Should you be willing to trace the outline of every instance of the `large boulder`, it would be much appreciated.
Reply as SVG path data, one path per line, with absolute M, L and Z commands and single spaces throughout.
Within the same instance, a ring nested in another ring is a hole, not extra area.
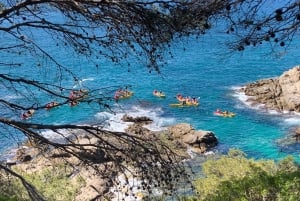
M 25 147 L 18 149 L 16 152 L 15 158 L 14 160 L 18 162 L 27 162 L 31 160 L 32 158 L 32 157 L 28 152 L 28 148 L 23 148 Z
M 182 136 L 192 132 L 193 130 L 194 132 L 194 128 L 189 124 L 185 123 L 180 123 L 182 124 L 176 124 L 178 125 L 171 126 L 168 128 L 168 132 L 175 138 L 181 138 Z
M 249 101 L 259 104 L 264 104 L 265 108 L 272 109 L 279 111 L 293 111 L 300 112 L 300 66 L 297 66 L 283 73 L 280 77 L 260 80 L 253 83 L 247 84 L 242 90 L 244 91 L 245 95 L 250 96 Z
M 148 124 L 153 122 L 153 120 L 148 117 L 144 116 L 138 117 L 133 117 L 126 114 L 122 117 L 122 119 L 121 120 L 125 122 L 130 122 L 137 123 Z
M 172 126 L 168 128 L 168 134 L 180 142 L 191 147 L 193 151 L 199 153 L 203 153 L 207 151 L 207 149 L 211 148 L 217 145 L 218 142 L 216 137 L 214 133 L 210 131 L 199 130 L 195 130 L 190 124 L 182 123 L 184 124 L 179 124 Z
M 293 137 L 294 137 L 296 142 L 299 142 L 300 140 L 300 127 L 297 127 L 294 132 Z
M 128 128 L 125 129 L 125 132 L 130 134 L 141 135 L 148 135 L 152 132 L 150 130 L 142 126 L 141 124 L 135 123 L 136 124 L 129 125 Z

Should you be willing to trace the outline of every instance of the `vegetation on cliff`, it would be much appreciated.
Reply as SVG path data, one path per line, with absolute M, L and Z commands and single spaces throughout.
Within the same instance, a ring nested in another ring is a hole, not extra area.
M 299 199 L 300 191 L 300 169 L 294 162 L 292 157 L 288 157 L 277 163 L 271 160 L 261 160 L 247 159 L 244 153 L 238 150 L 230 150 L 227 155 L 222 156 L 217 159 L 211 159 L 203 164 L 202 169 L 205 176 L 203 178 L 199 178 L 194 182 L 197 194 L 196 196 L 182 198 L 182 200 L 189 201 L 198 201 L 202 200 L 209 201 L 234 200 L 241 200 L 245 201 L 250 200 L 268 200 L 273 201 L 286 200 L 295 201 Z

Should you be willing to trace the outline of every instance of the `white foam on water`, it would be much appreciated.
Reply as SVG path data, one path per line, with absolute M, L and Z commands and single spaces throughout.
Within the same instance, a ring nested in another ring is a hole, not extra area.
M 234 86 L 230 88 L 232 89 L 234 93 L 233 92 L 232 96 L 239 100 L 242 104 L 240 104 L 236 107 L 241 108 L 245 107 L 243 106 L 249 107 L 255 109 L 259 109 L 263 106 L 258 104 L 254 105 L 253 102 L 249 101 L 250 100 L 250 96 L 245 95 L 245 93 L 240 90 L 244 87 L 242 86 Z
M 213 151 L 208 151 L 203 154 L 206 156 L 215 155 L 215 152 Z
M 89 81 L 94 81 L 94 78 L 90 77 L 92 78 L 86 78 L 81 80 L 82 82 Z
M 252 109 L 262 112 L 268 113 L 273 115 L 276 114 L 282 114 L 282 113 L 275 110 L 270 109 L 266 108 L 264 104 L 255 103 L 254 101 L 250 101 L 252 100 L 250 99 L 254 97 L 248 96 L 241 90 L 241 89 L 245 87 L 246 86 L 234 86 L 230 88 L 235 92 L 231 95 L 234 97 L 239 100 L 242 104 L 240 104 L 236 107 L 238 108 L 242 108 L 245 106 Z
M 134 118 L 143 116 L 148 117 L 154 121 L 150 124 L 145 126 L 147 128 L 152 131 L 159 131 L 164 129 L 168 126 L 173 124 L 176 122 L 175 118 L 167 118 L 160 116 L 163 114 L 163 110 L 160 108 L 145 108 L 138 106 L 132 106 L 132 107 L 126 110 L 122 110 L 114 114 L 106 112 L 102 112 L 95 114 L 95 118 L 105 125 L 105 129 L 112 131 L 124 132 L 125 130 L 132 122 L 124 122 L 121 120 L 124 115 L 126 115 L 130 116 Z
M 95 118 L 101 122 L 105 122 L 112 118 L 114 115 L 114 114 L 107 112 L 100 112 L 96 114 L 95 117 Z
M 9 163 L 9 162 L 13 162 L 14 161 L 13 158 L 15 157 L 16 153 L 19 148 L 9 148 L 11 149 L 7 150 L 0 154 L 0 161 L 5 161 Z
M 283 121 L 287 124 L 293 126 L 299 126 L 300 124 L 300 116 L 297 116 L 293 117 L 287 118 Z
M 52 142 L 57 143 L 67 143 L 67 138 L 72 135 L 71 134 L 70 132 L 64 129 L 61 129 L 57 131 L 61 134 L 59 134 L 51 130 L 42 131 L 40 134 Z M 17 146 L 12 147 L 0 154 L 0 161 L 2 160 L 8 162 L 12 161 L 15 156 L 17 151 L 21 148 L 26 148 L 26 146 L 22 146 L 20 147 L 16 145 Z
M 82 88 L 83 87 L 83 83 L 87 81 L 94 81 L 94 78 L 90 77 L 91 78 L 85 78 L 81 80 L 80 80 L 75 84 L 73 86 L 74 90 L 76 88 Z
M 72 135 L 72 133 L 69 133 L 71 132 L 65 129 L 59 129 L 58 132 L 60 133 L 55 132 L 51 130 L 48 130 L 41 132 L 41 135 L 51 141 L 57 143 L 65 143 L 68 141 L 65 139 Z
M 191 159 L 194 159 L 197 155 L 197 154 L 193 152 L 191 147 L 187 147 L 187 151 L 188 155 L 192 158 Z M 186 159 L 189 160 L 190 160 L 190 159 Z
M 123 132 L 125 132 L 125 130 L 130 124 L 134 124 L 131 122 L 124 122 L 121 120 L 124 115 L 126 114 L 124 113 L 120 113 L 113 115 L 111 118 L 106 121 L 107 123 L 104 128 L 105 129 L 112 131 Z
M 278 111 L 266 108 L 263 104 L 253 104 L 253 102 L 251 102 L 251 100 L 250 96 L 245 95 L 240 89 L 244 87 L 245 86 L 233 86 L 235 87 L 231 87 L 231 88 L 234 92 L 233 96 L 235 97 L 242 102 L 243 105 L 250 108 L 264 113 L 268 115 L 277 116 L 277 117 L 280 116 L 280 120 L 281 118 L 283 124 L 289 126 L 299 126 L 300 124 L 300 113 L 288 111 Z M 240 105 L 236 107 L 242 108 L 242 106 Z

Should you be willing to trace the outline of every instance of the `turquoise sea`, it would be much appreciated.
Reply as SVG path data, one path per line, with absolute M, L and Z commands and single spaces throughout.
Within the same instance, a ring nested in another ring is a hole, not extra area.
M 87 88 L 95 94 L 100 94 L 121 86 L 129 85 L 134 94 L 133 98 L 116 102 L 109 102 L 116 114 L 111 113 L 96 104 L 81 104 L 72 108 L 66 105 L 49 111 L 42 110 L 37 112 L 28 122 L 63 124 L 68 123 L 78 124 L 91 123 L 104 123 L 108 129 L 122 131 L 126 125 L 119 120 L 124 113 L 135 116 L 150 116 L 154 121 L 150 128 L 156 130 L 178 123 L 184 122 L 189 123 L 196 129 L 210 130 L 214 132 L 219 140 L 219 144 L 213 152 L 225 153 L 229 148 L 238 148 L 245 152 L 250 158 L 278 160 L 291 154 L 296 160 L 300 161 L 300 144 L 283 145 L 277 141 L 288 136 L 291 130 L 300 124 L 300 116 L 296 114 L 281 114 L 253 108 L 244 102 L 245 98 L 242 94 L 236 93 L 238 88 L 248 83 L 260 79 L 278 76 L 287 70 L 299 64 L 299 44 L 297 40 L 289 45 L 288 49 L 279 48 L 272 52 L 269 44 L 262 45 L 255 48 L 250 47 L 243 52 L 231 52 L 225 44 L 229 36 L 213 30 L 200 39 L 190 38 L 180 42 L 174 42 L 171 47 L 174 57 L 166 56 L 166 64 L 161 69 L 161 73 L 149 72 L 145 65 L 137 62 L 133 59 L 131 66 L 114 64 L 101 57 L 96 61 L 99 65 L 98 67 L 83 57 L 74 56 L 71 52 L 56 46 L 51 39 L 43 39 L 43 44 L 51 53 L 55 57 L 74 72 L 80 79 L 77 83 L 65 76 L 61 82 L 64 87 L 71 89 Z M 17 68 L 0 68 L 1 73 L 9 73 L 29 77 L 42 82 L 49 81 L 58 84 L 59 80 L 56 68 L 48 61 L 33 59 L 27 55 L 21 55 L 13 60 L 16 61 L 25 62 L 25 66 Z M 28 91 L 24 89 L 22 94 L 16 94 L 1 85 L 0 94 L 3 99 L 15 102 L 25 102 L 29 106 L 35 103 L 42 105 L 53 100 L 61 101 L 50 96 L 45 97 L 38 90 Z M 19 133 L 11 133 L 5 128 L 1 126 L 0 143 L 0 149 L 2 157 L 6 157 L 10 149 L 23 139 Z M 200 97 L 200 106 L 187 108 L 173 108 L 168 105 L 177 102 L 175 96 L 179 93 L 189 96 Z M 237 114 L 234 118 L 224 118 L 212 115 L 216 108 L 232 111 Z M 4 117 L 19 119 L 21 111 L 9 112 L 1 105 L 0 110 Z M 166 99 L 161 99 L 153 96 L 152 92 L 155 88 L 166 93 Z M 55 137 L 52 133 L 46 131 L 43 133 L 49 137 Z M 4 60 L 13 59 L 8 55 L 1 55 Z M 34 100 L 32 94 L 36 96 Z

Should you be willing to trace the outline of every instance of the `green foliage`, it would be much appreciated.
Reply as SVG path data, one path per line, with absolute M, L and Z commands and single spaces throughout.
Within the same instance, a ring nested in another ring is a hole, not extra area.
M 24 198 L 21 197 L 23 196 L 20 196 L 20 188 L 19 190 L 18 186 L 14 185 L 15 183 L 16 178 L 6 173 L 5 171 L 1 170 L 0 173 L 0 201 L 25 201 L 29 200 L 28 197 Z
M 20 169 L 15 170 L 20 174 L 40 192 L 48 201 L 69 201 L 74 200 L 76 194 L 80 188 L 84 185 L 85 181 L 79 176 L 72 178 L 68 177 L 72 174 L 70 167 L 65 164 L 61 163 L 51 167 L 45 168 L 39 172 L 28 173 Z M 13 188 L 19 190 L 14 192 L 16 193 L 18 198 L 23 199 L 28 199 L 27 193 L 23 186 L 18 179 L 13 182 Z
M 283 160 L 276 165 L 274 161 L 264 160 L 257 161 L 245 158 L 245 154 L 237 150 L 232 150 L 225 156 L 223 156 L 216 160 L 209 160 L 202 165 L 205 176 L 206 177 L 197 179 L 194 183 L 196 189 L 197 195 L 193 197 L 188 197 L 182 198 L 182 201 L 198 201 L 202 200 L 209 201 L 221 201 L 228 200 L 232 201 L 263 200 L 276 200 L 281 201 L 285 200 L 294 201 L 299 200 L 300 194 L 300 170 L 294 163 L 293 158 L 289 157 Z
M 9 197 L 2 195 L 0 195 L 0 201 L 17 201 L 19 200 L 15 197 Z
M 289 156 L 287 157 L 281 161 L 280 161 L 278 165 L 279 171 L 288 172 L 292 172 L 296 171 L 298 167 L 296 165 L 292 156 Z

